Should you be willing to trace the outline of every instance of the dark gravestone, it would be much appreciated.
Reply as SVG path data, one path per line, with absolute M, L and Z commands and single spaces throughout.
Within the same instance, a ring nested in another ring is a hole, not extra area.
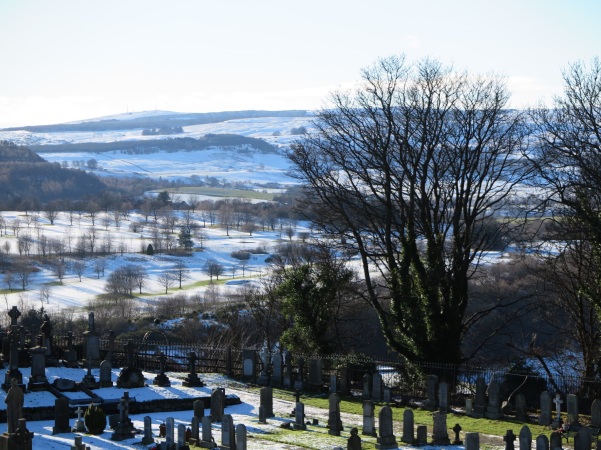
M 543 391 L 540 395 L 540 414 L 538 420 L 538 425 L 548 426 L 551 424 L 552 418 L 552 403 L 550 395 L 547 391 Z
M 69 422 L 70 414 L 69 401 L 66 397 L 62 397 L 55 400 L 55 423 L 52 434 L 71 433 L 71 428 Z
M 403 434 L 401 440 L 404 444 L 405 443 L 412 445 L 414 442 L 414 414 L 412 409 L 405 409 L 403 415 Z
M 193 402 L 193 416 L 198 418 L 199 420 L 203 418 L 204 416 L 204 411 L 205 407 L 204 402 L 202 399 L 198 399 Z
M 545 435 L 539 435 L 536 440 L 536 450 L 550 450 L 549 445 L 549 438 Z
M 488 391 L 488 402 L 485 415 L 487 419 L 496 420 L 502 418 L 501 406 L 500 391 L 499 383 L 493 379 L 489 384 Z
M 151 417 L 149 416 L 145 416 L 144 419 L 144 433 L 143 438 L 141 442 L 142 445 L 149 445 L 154 444 L 154 439 L 152 433 L 152 424 Z
M 212 422 L 221 422 L 224 414 L 225 402 L 225 389 L 221 388 L 217 388 L 213 390 L 211 396 L 211 400 L 210 417 Z
M 372 400 L 377 403 L 382 402 L 383 396 L 383 384 L 382 375 L 379 373 L 375 373 L 372 378 Z
M 530 430 L 528 426 L 524 426 L 520 431 L 519 436 L 519 446 L 520 450 L 531 450 L 532 444 L 532 435 Z
M 260 391 L 260 404 L 264 409 L 265 417 L 268 418 L 274 417 L 273 406 L 273 391 L 271 387 L 263 387 Z
M 438 407 L 439 411 L 445 412 L 449 412 L 449 402 L 448 383 L 443 381 L 439 383 L 438 392 Z
M 283 355 L 279 352 L 273 353 L 272 363 L 271 385 L 275 387 L 281 387 L 283 384 L 284 375 L 283 368 L 284 370 L 283 361 Z
M 390 407 L 387 405 L 380 410 L 379 417 L 379 426 L 380 434 L 378 438 L 377 437 L 376 449 L 395 449 L 399 446 L 396 441 L 396 438 L 393 432 L 393 422 L 392 411 Z
M 193 351 L 189 353 L 188 358 L 189 373 L 188 374 L 182 383 L 183 386 L 190 387 L 203 387 L 204 383 L 200 379 L 196 373 L 196 363 L 198 360 L 196 353 Z
M 167 387 L 171 386 L 170 379 L 165 373 L 166 357 L 163 352 L 159 352 L 159 373 L 153 380 L 153 385 L 163 387 Z
M 427 375 L 426 379 L 427 387 L 427 398 L 424 404 L 424 409 L 431 411 L 433 411 L 438 408 L 438 397 L 437 399 L 438 391 L 438 376 L 434 375 Z
M 503 439 L 505 443 L 505 450 L 515 450 L 515 446 L 514 441 L 515 443 L 516 437 L 512 430 L 507 430 L 507 432 Z
M 594 399 L 591 405 L 591 426 L 592 428 L 601 429 L 601 401 L 598 399 Z
M 112 365 L 109 360 L 105 360 L 100 363 L 100 368 L 99 383 L 101 388 L 113 387 L 112 374 Z
M 268 348 L 264 347 L 261 352 L 260 356 L 261 364 L 261 368 L 259 376 L 257 380 L 257 384 L 265 386 L 268 385 L 270 380 L 269 372 L 270 362 L 270 353 Z
M 220 449 L 229 450 L 236 450 L 235 431 L 233 420 L 232 416 L 228 414 L 224 414 L 222 418 L 222 433 L 221 444 Z
M 295 418 L 294 429 L 297 430 L 306 430 L 306 425 L 304 421 L 305 416 L 304 413 L 304 404 L 300 402 L 296 402 L 295 413 Z
M 31 363 L 31 373 L 28 385 L 28 390 L 35 391 L 45 390 L 48 380 L 45 374 L 46 360 L 46 348 L 39 345 L 30 349 Z M 40 341 L 42 340 L 40 335 Z
M 593 437 L 591 431 L 588 427 L 581 427 L 576 438 L 579 442 L 575 442 L 574 446 L 579 450 L 591 450 L 593 441 Z
M 465 450 L 479 450 L 479 433 L 475 432 L 469 432 L 465 433 Z
M 447 414 L 444 412 L 435 412 L 432 414 L 433 418 L 433 434 L 432 436 L 434 445 L 450 445 L 450 440 L 448 435 L 447 424 Z
M 73 391 L 76 389 L 76 385 L 75 381 L 63 378 L 58 378 L 53 381 L 52 386 L 56 389 L 61 392 L 69 391 Z
M 362 434 L 370 436 L 376 436 L 375 421 L 375 408 L 374 404 L 372 400 L 363 400 L 363 423 Z
M 242 350 L 242 360 L 243 364 L 242 369 L 242 374 L 245 381 L 255 382 L 257 375 L 257 356 L 255 350 Z
M 478 377 L 476 380 L 476 390 L 473 408 L 473 417 L 480 418 L 484 417 L 484 414 L 486 406 L 486 383 L 483 377 Z
M 526 399 L 522 393 L 517 393 L 515 401 L 515 408 L 516 420 L 523 423 L 528 421 L 527 408 L 526 403 Z
M 356 428 L 352 428 L 350 432 L 350 437 L 348 438 L 347 445 L 347 450 L 361 450 L 362 448 L 362 444 L 360 436 L 358 434 L 358 429 Z
M 136 431 L 130 418 L 129 417 L 129 394 L 126 390 L 123 395 L 123 396 L 119 401 L 118 407 L 119 413 L 119 420 L 117 424 L 111 437 L 111 440 L 120 441 L 124 440 L 129 439 L 135 436 Z
M 364 374 L 363 376 L 362 383 L 363 389 L 362 393 L 362 397 L 365 401 L 366 400 L 371 398 L 371 378 L 369 374 Z
M 202 437 L 200 447 L 205 448 L 215 448 L 216 446 L 215 441 L 212 435 L 212 425 L 210 417 L 206 416 L 202 418 Z
M 334 393 L 329 395 L 329 406 L 328 427 L 329 429 L 328 434 L 335 436 L 340 436 L 342 429 L 341 415 L 340 408 L 340 399 L 338 394 Z
M 571 427 L 572 426 L 579 426 L 579 419 L 578 400 L 577 396 L 573 394 L 568 394 L 567 397 L 566 407 L 567 409 L 567 425 Z
M 427 427 L 428 426 L 422 425 L 418 425 L 416 429 L 416 440 L 415 444 L 418 445 L 426 445 L 428 440 Z
M 550 436 L 550 450 L 554 450 L 558 448 L 562 448 L 562 436 L 561 432 L 557 431 L 553 431 Z
M 322 387 L 323 381 L 323 370 L 322 368 L 323 364 L 321 359 L 313 358 L 309 360 L 308 368 L 309 370 L 309 378 L 308 382 L 310 386 L 314 389 L 318 389 Z
M 134 366 L 134 350 L 135 346 L 132 340 L 129 340 L 125 347 L 127 356 L 127 365 L 121 371 L 117 379 L 117 387 L 125 389 L 137 388 L 145 386 L 145 380 L 142 371 L 138 368 Z
M 235 426 L 236 442 L 236 449 L 239 450 L 247 450 L 247 430 L 245 425 L 243 424 L 239 424 Z
M 99 367 L 101 361 L 100 356 L 100 339 L 99 335 L 96 331 L 95 326 L 94 313 L 90 311 L 88 319 L 88 330 L 82 334 L 84 334 L 86 353 L 86 365 L 95 368 Z

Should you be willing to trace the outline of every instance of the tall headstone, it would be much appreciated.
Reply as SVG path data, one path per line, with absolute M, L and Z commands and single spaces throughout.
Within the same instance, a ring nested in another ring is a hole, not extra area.
M 105 360 L 100 363 L 100 368 L 99 383 L 101 388 L 113 387 L 112 376 L 112 365 L 110 360 Z
M 598 429 L 601 429 L 601 401 L 598 399 L 594 399 L 591 405 L 591 427 Z
M 379 417 L 379 426 L 380 434 L 377 439 L 376 448 L 377 450 L 386 449 L 396 449 L 398 446 L 393 430 L 393 422 L 392 411 L 390 407 L 387 405 L 380 410 Z
M 433 432 L 432 437 L 434 445 L 450 445 L 450 440 L 448 435 L 447 422 L 447 413 L 438 411 L 432 414 L 433 418 Z
M 68 398 L 62 397 L 55 400 L 55 412 L 54 416 L 55 420 L 55 424 L 53 428 L 52 434 L 71 433 L 71 428 L 69 424 L 70 413 L 69 402 Z
M 19 327 L 17 323 L 18 318 L 21 314 L 17 307 L 15 306 L 7 313 L 11 319 L 11 329 L 8 335 L 9 343 L 9 368 L 5 374 L 5 378 L 2 387 L 7 392 L 11 387 L 12 381 L 13 379 L 17 380 L 17 384 L 24 389 L 22 374 L 19 369 L 19 356 L 20 334 Z
M 174 418 L 172 417 L 167 417 L 166 422 L 166 434 L 165 439 L 166 437 L 165 445 L 166 443 L 166 448 L 169 449 L 173 448 L 175 444 L 175 425 Z
M 268 418 L 274 417 L 273 406 L 273 389 L 270 387 L 263 387 L 260 391 L 260 405 L 264 407 L 265 416 Z
M 362 380 L 362 384 L 363 388 L 362 393 L 362 397 L 365 401 L 366 400 L 371 398 L 371 378 L 369 374 L 364 374 Z
M 493 420 L 497 420 L 502 418 L 501 406 L 500 391 L 499 385 L 496 380 L 492 380 L 489 385 L 488 390 L 488 403 L 485 414 L 486 418 Z
M 247 430 L 245 425 L 243 424 L 239 424 L 235 426 L 236 442 L 236 449 L 239 450 L 247 450 Z
M 40 334 L 38 341 L 38 346 L 34 347 L 30 349 L 31 363 L 31 373 L 28 385 L 28 390 L 33 391 L 37 391 L 44 390 L 48 381 L 45 372 L 47 355 L 46 357 L 46 348 L 40 345 L 44 337 Z
M 550 450 L 554 450 L 558 448 L 562 448 L 562 436 L 561 432 L 557 431 L 553 431 L 550 435 Z
M 517 393 L 515 400 L 515 412 L 516 420 L 523 423 L 528 421 L 527 409 L 526 400 L 522 393 Z
M 438 399 L 439 403 L 438 407 L 439 411 L 445 412 L 449 412 L 449 400 L 448 383 L 444 381 L 439 383 L 438 392 Z
M 83 333 L 86 350 L 86 364 L 93 368 L 98 368 L 101 362 L 100 355 L 100 339 L 99 335 L 96 330 L 95 325 L 94 312 L 90 312 L 88 318 L 88 329 Z
M 144 387 L 145 381 L 142 371 L 137 367 L 135 367 L 135 359 L 134 355 L 135 345 L 132 340 L 129 340 L 125 347 L 127 358 L 126 367 L 123 368 L 119 374 L 117 380 L 117 387 L 125 389 Z
M 198 399 L 193 402 L 193 413 L 194 417 L 196 417 L 200 420 L 203 416 L 204 418 L 204 413 L 205 405 L 203 400 L 202 399 Z
M 382 402 L 383 398 L 383 381 L 381 373 L 375 373 L 372 378 L 372 399 L 376 402 Z
M 178 449 L 182 449 L 185 447 L 186 443 L 186 425 L 180 423 L 177 428 L 178 432 L 177 433 L 177 447 Z
M 212 391 L 211 398 L 211 404 L 210 415 L 212 422 L 221 422 L 224 414 L 225 404 L 225 389 L 221 388 L 217 388 Z
M 426 393 L 427 397 L 424 403 L 424 409 L 431 411 L 433 411 L 438 408 L 438 397 L 437 399 L 438 391 L 438 376 L 431 374 L 426 376 L 426 381 L 427 391 Z
M 567 426 L 575 426 L 579 425 L 578 399 L 576 395 L 572 394 L 568 394 L 567 397 L 566 407 L 567 411 Z
M 552 405 L 551 398 L 548 391 L 543 391 L 540 395 L 540 414 L 538 420 L 539 425 L 547 426 L 551 425 L 552 417 Z
M 473 417 L 480 418 L 484 417 L 486 406 L 486 383 L 484 378 L 478 377 L 476 380 L 476 389 L 474 402 L 473 409 Z
M 536 440 L 536 450 L 550 450 L 549 443 L 549 438 L 545 435 L 539 435 Z
M 503 439 L 505 443 L 505 450 L 515 450 L 515 443 L 516 437 L 513 432 L 512 430 L 507 430 L 507 432 Z
M 244 380 L 254 382 L 256 381 L 257 373 L 257 357 L 256 350 L 246 349 L 242 351 L 242 375 Z
M 136 431 L 130 418 L 129 417 L 129 393 L 126 391 L 123 396 L 119 401 L 118 407 L 119 413 L 119 419 L 114 429 L 111 440 L 119 441 L 129 439 L 135 436 Z M 167 424 L 167 430 L 170 428 Z M 173 423 L 173 418 L 170 419 Z
M 323 363 L 321 359 L 317 358 L 313 358 L 309 360 L 308 368 L 309 370 L 309 378 L 308 382 L 311 387 L 315 389 L 319 389 L 323 384 Z
M 574 439 L 578 441 L 575 443 L 575 447 L 579 450 L 592 450 L 593 437 L 591 431 L 588 427 L 582 427 L 579 429 L 578 436 Z
M 206 448 L 212 448 L 216 447 L 215 441 L 212 434 L 212 425 L 211 420 L 209 416 L 204 416 L 202 419 L 202 434 L 201 447 Z
M 340 408 L 340 399 L 338 394 L 334 393 L 329 395 L 329 410 L 328 427 L 329 429 L 328 434 L 336 436 L 340 436 L 342 429 L 341 415 Z
M 369 400 L 363 400 L 363 423 L 362 434 L 370 436 L 376 436 L 375 421 L 375 409 L 373 401 Z
M 341 367 L 339 370 L 339 385 L 338 392 L 343 395 L 348 395 L 350 392 L 350 380 L 349 369 L 346 367 Z
M 337 393 L 338 391 L 338 382 L 336 374 L 330 374 L 329 391 L 330 395 L 332 393 Z
M 531 450 L 532 444 L 532 435 L 530 430 L 528 426 L 523 426 L 520 431 L 519 436 L 519 446 L 520 450 Z
M 294 426 L 293 426 L 295 430 L 306 430 L 306 425 L 304 421 L 305 416 L 304 413 L 304 404 L 300 402 L 296 402 L 295 413 L 295 421 Z
M 257 380 L 257 384 L 265 386 L 268 385 L 270 381 L 269 369 L 270 367 L 270 354 L 269 349 L 265 346 L 262 350 L 260 355 L 261 363 L 261 368 L 259 376 Z
M 282 357 L 283 355 L 284 371 L 284 375 L 282 383 L 283 387 L 288 388 L 292 388 L 294 380 L 293 379 L 293 372 L 292 357 L 288 351 L 284 351 Z
M 465 450 L 479 450 L 479 433 L 475 432 L 469 432 L 465 433 Z
M 193 416 L 191 423 L 191 444 L 194 445 L 200 442 L 200 421 L 199 417 L 195 416 Z
M 183 381 L 181 385 L 188 387 L 203 387 L 204 384 L 198 376 L 196 372 L 196 365 L 198 358 L 195 351 L 191 351 L 188 356 L 188 362 L 189 372 Z
M 551 426 L 554 428 L 559 428 L 562 423 L 561 414 L 561 405 L 564 401 L 560 398 L 560 394 L 558 393 L 553 401 L 555 405 L 555 410 L 556 414 L 554 419 L 552 422 Z M 550 447 L 553 449 L 554 450 L 554 447 Z M 551 445 L 553 444 L 552 442 Z
M 159 363 L 159 373 L 153 380 L 153 385 L 163 387 L 170 387 L 171 385 L 169 377 L 166 375 L 165 371 L 166 361 L 166 357 L 163 352 L 159 352 L 159 357 L 158 355 Z
M 413 445 L 415 439 L 414 436 L 414 415 L 413 410 L 408 408 L 404 410 L 403 417 L 403 433 L 401 441 L 408 444 Z
M 294 383 L 294 389 L 296 390 L 300 390 L 302 391 L 304 387 L 305 378 L 304 377 L 304 370 L 305 362 L 303 357 L 299 357 L 297 363 L 298 361 L 298 364 L 296 376 Z
M 153 437 L 152 430 L 152 420 L 150 416 L 145 416 L 144 419 L 144 431 L 143 438 L 141 442 L 142 445 L 150 445 L 154 443 L 155 442 Z
M 284 375 L 283 368 L 284 370 L 283 362 L 283 358 L 282 353 L 278 351 L 273 354 L 272 359 L 272 368 L 271 381 L 271 385 L 275 387 L 281 387 L 283 384 Z
M 67 348 L 64 352 L 64 358 L 66 362 L 67 367 L 74 368 L 78 368 L 78 361 L 77 352 L 73 345 L 73 332 L 68 330 L 67 337 Z

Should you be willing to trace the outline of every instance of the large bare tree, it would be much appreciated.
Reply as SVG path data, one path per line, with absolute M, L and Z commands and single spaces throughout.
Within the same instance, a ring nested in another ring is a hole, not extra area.
M 491 238 L 490 229 L 499 234 L 508 222 L 497 218 L 509 196 L 526 174 L 519 158 L 526 144 L 527 132 L 519 113 L 506 109 L 509 96 L 502 79 L 494 76 L 468 76 L 430 59 L 411 64 L 402 57 L 388 57 L 362 71 L 362 81 L 355 92 L 333 92 L 330 106 L 316 114 L 316 130 L 294 145 L 289 155 L 298 177 L 306 183 L 303 211 L 310 211 L 312 220 L 324 230 L 341 236 L 345 246 L 358 252 L 366 285 L 366 297 L 377 313 L 389 346 L 409 361 L 461 362 L 461 341 L 471 321 L 466 315 L 469 294 L 468 282 Z

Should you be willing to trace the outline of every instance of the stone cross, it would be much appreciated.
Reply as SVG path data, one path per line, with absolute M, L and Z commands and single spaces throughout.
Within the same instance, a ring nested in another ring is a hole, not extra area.
M 18 306 L 13 306 L 11 310 L 8 313 L 8 314 L 11 319 L 11 326 L 16 325 L 17 325 L 17 320 L 18 318 L 21 314 L 17 307 Z
M 119 402 L 118 408 L 120 413 L 120 422 L 123 423 L 128 420 L 129 410 L 129 394 L 126 390 L 123 395 Z
M 130 339 L 125 346 L 125 347 L 127 354 L 127 367 L 133 367 L 134 365 L 134 348 L 135 346 L 132 340 Z
M 195 370 L 195 365 L 198 358 L 197 357 L 195 352 L 193 351 L 191 352 L 190 352 L 188 356 L 189 368 L 189 372 L 192 376 L 193 375 L 196 373 Z
M 515 448 L 514 442 L 516 439 L 516 434 L 515 436 L 512 430 L 507 430 L 507 432 L 503 439 L 505 442 L 505 450 L 514 450 Z
M 561 405 L 563 402 L 561 399 L 559 394 L 558 393 L 553 401 L 554 402 L 556 406 L 556 420 L 559 422 L 561 419 Z

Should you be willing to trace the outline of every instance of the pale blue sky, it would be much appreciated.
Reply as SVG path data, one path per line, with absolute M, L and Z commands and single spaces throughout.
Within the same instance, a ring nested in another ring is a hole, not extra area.
M 571 62 L 601 56 L 601 0 L 443 0 L 363 0 L 309 0 L 293 2 L 270 0 L 94 0 L 0 0 L 0 127 L 64 122 L 126 112 L 158 109 L 176 111 L 202 112 L 249 109 L 314 109 L 323 106 L 327 93 L 339 87 L 348 87 L 359 79 L 360 71 L 380 57 L 404 53 L 412 60 L 430 56 L 473 73 L 497 73 L 507 77 L 514 107 L 533 105 L 539 100 L 548 101 L 562 90 L 561 71 Z

